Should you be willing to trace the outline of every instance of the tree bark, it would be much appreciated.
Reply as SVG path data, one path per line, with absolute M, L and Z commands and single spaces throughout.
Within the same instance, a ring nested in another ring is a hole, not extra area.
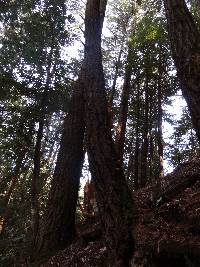
M 64 248 L 72 242 L 76 234 L 75 225 L 75 214 L 78 196 L 79 184 L 84 154 L 83 147 L 83 143 L 85 127 L 84 118 L 84 111 L 83 90 L 81 81 L 79 79 L 78 81 L 71 100 L 69 111 L 64 121 L 64 127 L 55 169 L 51 186 L 47 208 L 39 229 L 35 244 L 35 258 L 40 258 L 56 251 Z
M 168 27 L 169 35 L 171 42 L 172 52 L 175 63 L 177 69 L 177 73 L 181 83 L 182 87 L 182 91 L 188 105 L 191 115 L 192 121 L 199 141 L 200 143 L 200 34 L 191 14 L 188 9 L 184 0 L 165 0 L 165 5 L 166 15 L 168 23 Z
M 90 168 L 95 184 L 97 201 L 104 231 L 105 240 L 109 251 L 110 266 L 127 266 L 134 249 L 134 242 L 132 233 L 133 215 L 133 202 L 131 194 L 126 183 L 121 164 L 112 139 L 108 112 L 106 98 L 101 49 L 101 34 L 104 10 L 103 14 L 100 11 L 100 0 L 88 0 L 86 8 L 85 23 L 85 68 L 83 72 L 86 104 L 86 113 L 87 145 Z M 108 1 L 102 1 L 105 3 Z

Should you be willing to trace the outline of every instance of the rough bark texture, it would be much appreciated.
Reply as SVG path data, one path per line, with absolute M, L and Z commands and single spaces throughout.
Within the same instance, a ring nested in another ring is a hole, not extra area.
M 196 131 L 199 142 L 200 142 L 200 34 L 188 9 L 184 0 L 165 0 L 165 4 L 166 14 L 168 22 L 168 26 L 169 36 L 171 40 L 172 51 L 179 78 L 182 85 L 182 91 L 184 96 L 186 100 L 191 114 L 193 125 Z
M 97 201 L 104 230 L 104 237 L 109 251 L 111 266 L 128 266 L 129 260 L 134 248 L 134 244 L 132 232 L 133 214 L 133 202 L 131 194 L 126 183 L 121 164 L 112 139 L 106 99 L 101 50 L 101 34 L 103 17 L 103 13 L 99 12 L 100 0 L 87 0 L 85 23 L 85 70 L 83 74 L 84 82 L 86 105 L 86 118 L 87 140 L 87 144 L 90 168 L 95 184 Z
M 80 176 L 84 154 L 83 149 L 84 127 L 85 129 L 84 116 L 84 104 L 80 79 L 77 83 L 77 87 L 72 97 L 71 104 L 68 115 L 66 117 L 64 123 L 64 130 L 61 141 L 56 165 L 51 187 L 47 209 L 40 227 L 38 235 L 36 239 L 35 249 L 36 257 L 40 257 L 47 254 L 66 247 L 72 241 L 75 236 L 75 214 L 77 202 Z

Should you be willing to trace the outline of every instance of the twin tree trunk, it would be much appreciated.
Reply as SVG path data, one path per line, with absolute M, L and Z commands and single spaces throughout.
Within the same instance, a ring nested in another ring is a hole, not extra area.
M 84 60 L 77 84 L 77 87 L 72 98 L 71 107 L 64 124 L 64 131 L 51 188 L 48 206 L 36 240 L 35 248 L 35 252 L 40 255 L 66 247 L 73 239 L 75 235 L 75 213 L 78 195 L 79 182 L 83 158 L 83 141 L 86 121 L 86 128 L 87 148 L 91 173 L 95 184 L 96 194 L 105 240 L 109 251 L 111 266 L 127 266 L 134 249 L 134 241 L 132 232 L 133 216 L 133 199 L 126 183 L 121 164 L 112 139 L 110 125 L 110 121 L 107 107 L 103 69 L 102 65 L 101 42 L 101 34 L 106 5 L 107 1 L 93 0 L 87 0 L 85 20 L 85 49 Z
M 124 176 L 121 163 L 113 142 L 111 134 L 110 123 L 107 108 L 104 77 L 102 64 L 101 43 L 101 34 L 104 10 L 102 13 L 101 4 L 106 5 L 106 1 L 92 0 L 88 0 L 87 3 L 85 21 L 85 69 L 83 75 L 86 104 L 86 127 L 87 145 L 90 168 L 95 185 L 97 201 L 104 231 L 104 235 L 112 263 L 112 266 L 127 266 L 134 249 L 134 244 L 132 232 L 133 216 L 133 201 Z
M 165 0 L 165 4 L 166 14 L 168 22 L 168 28 L 170 40 L 171 40 L 172 52 L 175 63 L 177 69 L 177 73 L 181 83 L 182 87 L 182 91 L 188 105 L 190 112 L 194 128 L 196 132 L 199 141 L 200 143 L 200 33 L 194 21 L 192 16 L 189 11 L 184 0 Z

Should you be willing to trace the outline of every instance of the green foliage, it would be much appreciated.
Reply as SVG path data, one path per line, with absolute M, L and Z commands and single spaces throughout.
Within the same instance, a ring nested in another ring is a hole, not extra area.
M 41 149 L 39 192 L 40 215 L 44 213 L 48 198 L 48 194 L 62 132 L 62 121 L 68 110 L 73 88 L 81 66 L 81 59 L 74 56 L 74 51 L 80 49 L 78 56 L 82 57 L 81 44 L 83 36 L 79 29 L 83 23 L 78 16 L 83 13 L 83 1 L 51 0 L 46 1 L 30 0 L 12 1 L 2 1 L 0 17 L 1 38 L 0 51 L 0 150 L 1 154 L 0 163 L 0 210 L 3 210 L 4 197 L 14 173 L 19 160 L 21 159 L 21 168 L 17 175 L 18 179 L 10 199 L 8 216 L 4 236 L 0 243 L 0 254 L 2 266 L 11 266 L 20 260 L 21 255 L 20 250 L 29 253 L 27 249 L 31 238 L 31 186 L 33 174 L 33 163 L 38 127 L 39 122 L 44 119 L 44 128 Z M 117 76 L 113 103 L 113 124 L 116 125 L 119 117 L 119 108 L 125 69 L 128 64 L 131 69 L 131 90 L 129 100 L 124 162 L 124 169 L 132 189 L 134 181 L 134 160 L 136 145 L 138 141 L 139 159 L 139 165 L 141 169 L 141 158 L 144 139 L 145 115 L 145 104 L 148 96 L 149 101 L 148 124 L 148 164 L 147 178 L 149 183 L 158 175 L 159 169 L 158 140 L 158 89 L 160 85 L 162 93 L 161 98 L 163 112 L 162 121 L 174 126 L 174 132 L 171 137 L 172 142 L 163 141 L 166 159 L 174 166 L 198 153 L 197 142 L 187 109 L 179 120 L 174 122 L 173 116 L 167 110 L 172 101 L 171 97 L 180 89 L 171 55 L 162 1 L 158 0 L 145 1 L 115 0 L 110 2 L 107 11 L 106 28 L 102 39 L 104 68 L 109 97 L 115 76 Z M 192 1 L 191 9 L 198 22 L 196 1 Z M 77 209 L 77 221 L 83 221 L 81 209 Z

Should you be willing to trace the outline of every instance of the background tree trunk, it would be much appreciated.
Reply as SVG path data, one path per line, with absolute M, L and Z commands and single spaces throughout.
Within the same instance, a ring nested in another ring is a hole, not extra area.
M 41 148 L 43 135 L 44 125 L 44 119 L 43 117 L 39 123 L 39 126 L 36 139 L 36 143 L 35 147 L 34 156 L 33 162 L 34 162 L 33 174 L 31 190 L 31 205 L 32 221 L 32 225 L 33 237 L 35 237 L 37 233 L 39 225 L 39 202 L 38 198 L 39 196 L 40 186 L 39 186 L 41 182 L 40 179 L 40 175 L 41 155 Z
M 158 119 L 157 133 L 158 137 L 158 146 L 159 164 L 159 176 L 161 180 L 164 175 L 163 156 L 163 142 L 162 125 L 162 113 L 163 115 L 162 107 L 161 94 L 162 96 L 161 89 L 161 85 L 159 81 L 158 86 L 158 115 L 157 113 Z
M 139 135 L 140 117 L 140 85 L 139 80 L 138 78 L 137 87 L 137 100 L 136 121 L 136 134 L 135 149 L 134 166 L 134 189 L 136 189 L 137 190 L 139 186 L 139 158 L 140 140 Z
M 165 6 L 168 25 L 169 36 L 171 41 L 172 52 L 175 63 L 177 69 L 177 73 L 181 83 L 182 87 L 182 91 L 188 105 L 191 115 L 192 121 L 199 141 L 200 143 L 200 34 L 196 25 L 188 9 L 184 0 L 165 0 Z
M 119 155 L 120 162 L 123 163 L 123 159 L 124 147 L 125 140 L 126 126 L 128 114 L 128 102 L 130 93 L 131 85 L 131 78 L 133 66 L 133 48 L 131 44 L 129 44 L 129 48 L 128 53 L 126 66 L 125 71 L 124 81 L 121 98 L 120 110 L 119 119 L 116 132 L 116 146 L 117 152 Z
M 81 81 L 79 80 L 73 94 L 69 111 L 64 122 L 64 129 L 61 141 L 55 169 L 51 186 L 47 208 L 36 239 L 35 250 L 35 257 L 42 256 L 55 251 L 66 247 L 74 238 L 76 233 L 75 228 L 75 215 L 78 196 L 79 184 L 84 154 L 83 147 L 84 131 L 85 127 L 84 118 L 84 105 Z
M 147 171 L 148 165 L 147 167 L 148 159 L 148 155 L 149 139 L 149 135 L 148 137 L 149 131 L 149 94 L 148 81 L 148 77 L 146 77 L 145 91 L 145 95 L 144 112 L 144 119 L 143 132 L 142 137 L 143 135 L 143 141 L 141 151 L 141 170 L 140 183 L 140 187 L 144 187 L 147 181 Z

